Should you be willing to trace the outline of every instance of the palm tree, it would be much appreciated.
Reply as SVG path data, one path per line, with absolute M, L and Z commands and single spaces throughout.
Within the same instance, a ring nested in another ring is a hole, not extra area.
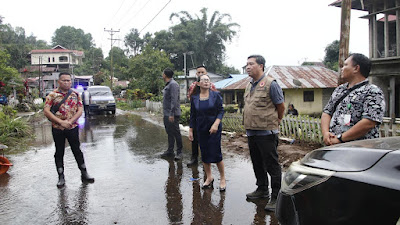
M 171 14 L 170 18 L 171 22 L 175 18 L 179 19 L 180 23 L 172 27 L 170 30 L 174 35 L 173 36 L 178 44 L 175 47 L 181 52 L 176 52 L 178 56 L 183 55 L 183 53 L 191 51 L 194 52 L 194 58 L 197 65 L 202 64 L 207 66 L 209 70 L 216 71 L 222 65 L 224 60 L 225 44 L 226 42 L 230 42 L 237 33 L 237 29 L 241 27 L 236 23 L 231 23 L 231 16 L 228 14 L 222 14 L 218 11 L 214 12 L 209 21 L 208 19 L 207 8 L 203 8 L 199 11 L 203 14 L 201 16 L 195 15 L 194 17 L 186 11 Z M 227 19 L 228 23 L 225 22 Z

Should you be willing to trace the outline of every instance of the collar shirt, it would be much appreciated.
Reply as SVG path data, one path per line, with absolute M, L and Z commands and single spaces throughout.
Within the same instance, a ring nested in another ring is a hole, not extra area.
M 164 116 L 168 117 L 171 116 L 179 116 L 181 115 L 180 102 L 180 91 L 179 84 L 173 79 L 172 79 L 168 82 L 167 82 L 163 90 L 163 112 Z
M 57 117 L 63 120 L 68 120 L 72 118 L 77 112 L 80 106 L 81 108 L 82 106 L 82 102 L 81 98 L 77 92 L 73 91 L 55 114 Z M 56 105 L 61 102 L 67 93 L 63 93 L 61 92 L 57 89 L 54 90 L 54 91 L 49 94 L 46 98 L 45 107 L 50 107 L 50 108 L 54 105 Z M 52 123 L 52 127 L 54 128 L 63 130 L 64 128 L 58 124 L 56 123 Z M 78 125 L 77 120 L 73 125 L 71 129 L 76 127 Z
M 337 100 L 347 93 L 349 83 L 345 83 L 336 88 L 332 94 L 330 99 L 323 111 L 331 116 L 330 127 L 330 131 L 336 135 L 339 134 L 344 133 L 361 120 L 365 118 L 379 123 L 363 137 L 359 138 L 359 140 L 364 139 L 379 138 L 379 126 L 382 122 L 385 108 L 385 102 L 383 93 L 381 89 L 375 85 L 371 84 L 367 84 L 357 88 L 349 93 L 337 106 L 334 110 L 334 106 Z M 359 83 L 368 82 L 368 79 L 367 79 Z

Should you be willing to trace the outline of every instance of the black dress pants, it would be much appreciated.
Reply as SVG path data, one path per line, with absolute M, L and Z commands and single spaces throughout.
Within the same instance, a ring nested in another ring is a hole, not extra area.
M 53 139 L 54 139 L 56 149 L 55 156 L 54 154 L 55 160 L 56 168 L 63 168 L 64 164 L 63 159 L 65 151 L 65 140 L 67 139 L 79 168 L 79 169 L 84 170 L 85 170 L 83 153 L 82 153 L 80 149 L 79 133 L 79 129 L 80 128 L 76 127 L 70 130 L 62 130 L 54 128 L 52 128 Z
M 170 122 L 168 116 L 164 116 L 163 120 L 164 122 L 165 129 L 168 136 L 168 147 L 167 151 L 173 153 L 175 141 L 176 141 L 177 147 L 177 154 L 183 153 L 182 152 L 183 146 L 182 139 L 179 126 L 180 116 L 175 116 L 174 118 L 174 122 Z
M 270 134 L 272 135 L 258 136 L 248 136 L 248 143 L 254 172 L 257 180 L 257 187 L 264 190 L 268 190 L 268 186 L 269 182 L 268 175 L 269 174 L 271 178 L 271 182 L 272 196 L 276 197 L 280 189 L 281 185 L 281 177 L 282 177 L 277 150 L 278 142 L 278 134 Z

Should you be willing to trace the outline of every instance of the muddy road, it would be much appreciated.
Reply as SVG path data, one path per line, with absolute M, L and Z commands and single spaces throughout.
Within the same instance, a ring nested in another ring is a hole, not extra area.
M 217 168 L 213 165 L 212 170 L 215 178 L 214 189 L 202 191 L 203 173 L 202 165 L 187 168 L 186 164 L 190 157 L 190 143 L 184 135 L 184 160 L 178 161 L 161 159 L 158 155 L 167 149 L 167 137 L 163 127 L 147 121 L 136 115 L 125 115 L 118 113 L 115 115 L 96 115 L 87 119 L 81 118 L 80 132 L 81 148 L 84 154 L 89 174 L 95 178 L 94 184 L 83 184 L 80 179 L 80 172 L 68 145 L 64 156 L 66 185 L 63 189 L 56 188 L 57 176 L 54 161 L 54 144 L 52 139 L 50 122 L 35 125 L 36 139 L 31 148 L 25 151 L 6 152 L 6 156 L 15 165 L 5 174 L 0 176 L 0 223 L 4 225 L 13 224 L 269 224 L 274 225 L 279 224 L 273 213 L 264 212 L 264 207 L 268 199 L 251 202 L 246 201 L 245 194 L 256 189 L 251 161 L 248 156 L 234 153 L 223 150 L 227 183 L 226 193 L 219 193 L 219 176 Z

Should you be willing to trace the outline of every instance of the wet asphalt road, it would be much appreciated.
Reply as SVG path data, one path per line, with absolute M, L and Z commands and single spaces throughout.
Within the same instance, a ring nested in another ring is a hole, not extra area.
M 57 175 L 54 163 L 54 144 L 52 139 L 50 122 L 35 126 L 36 140 L 29 150 L 21 152 L 15 151 L 5 153 L 7 158 L 14 164 L 7 173 L 0 176 L 0 224 L 6 225 L 23 224 L 270 224 L 274 225 L 279 224 L 273 213 L 268 213 L 263 210 L 267 200 L 247 202 L 244 194 L 253 191 L 256 187 L 250 159 L 223 150 L 227 183 L 226 193 L 219 193 L 219 176 L 217 168 L 214 164 L 212 170 L 216 181 L 213 190 L 202 190 L 203 171 L 201 165 L 187 168 L 186 164 L 190 157 L 190 143 L 184 135 L 184 161 L 178 161 L 161 159 L 158 155 L 167 149 L 167 136 L 162 126 L 143 120 L 140 116 L 116 114 L 116 116 L 108 115 L 96 115 L 87 119 L 81 118 L 80 132 L 81 148 L 84 153 L 89 174 L 95 178 L 95 184 L 83 184 L 80 179 L 80 172 L 70 149 L 67 146 L 64 160 L 65 166 L 66 186 L 60 190 L 56 187 Z

